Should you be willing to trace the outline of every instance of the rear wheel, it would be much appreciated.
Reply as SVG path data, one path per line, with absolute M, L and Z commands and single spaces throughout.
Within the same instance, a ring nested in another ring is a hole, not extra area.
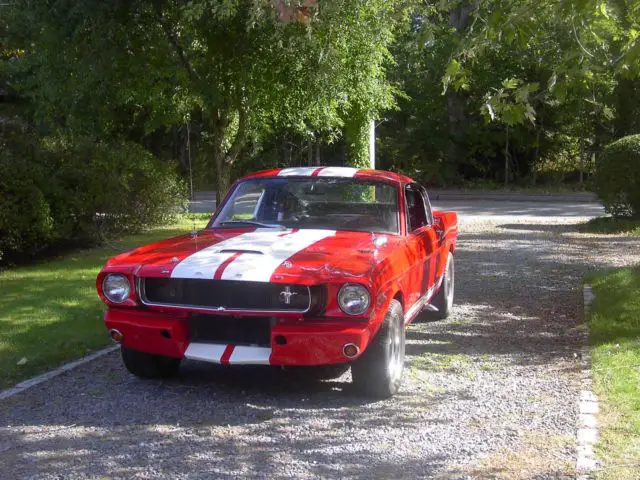
M 353 363 L 351 368 L 354 387 L 361 393 L 371 397 L 386 398 L 395 394 L 401 385 L 405 356 L 405 335 L 403 311 L 400 302 L 393 299 L 385 316 L 384 322 L 376 336 L 360 358 Z
M 419 320 L 424 321 L 429 321 L 442 320 L 448 318 L 453 308 L 455 280 L 455 270 L 453 254 L 449 253 L 447 256 L 447 262 L 445 266 L 445 271 L 440 288 L 429 303 L 438 309 L 437 311 L 432 311 L 425 309 L 419 314 Z
M 130 373 L 142 378 L 168 378 L 177 376 L 181 360 L 174 358 L 142 352 L 122 346 L 121 351 L 123 362 Z

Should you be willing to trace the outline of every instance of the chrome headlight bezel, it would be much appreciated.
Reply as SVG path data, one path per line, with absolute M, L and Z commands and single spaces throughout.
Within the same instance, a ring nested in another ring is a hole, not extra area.
M 361 284 L 349 283 L 344 285 L 340 288 L 337 299 L 340 309 L 346 314 L 354 316 L 364 314 L 369 308 L 371 301 L 371 296 L 367 288 Z M 348 305 L 350 301 L 352 305 Z
M 129 279 L 125 275 L 117 273 L 109 273 L 103 278 L 102 286 L 103 294 L 108 301 L 115 304 L 122 304 L 129 298 L 131 291 L 131 285 Z M 115 294 L 113 290 L 119 290 L 120 294 Z M 119 284 L 115 282 L 120 282 Z

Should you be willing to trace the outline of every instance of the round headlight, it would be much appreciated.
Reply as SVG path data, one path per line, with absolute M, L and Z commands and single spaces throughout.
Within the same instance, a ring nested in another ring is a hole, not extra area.
M 340 290 L 338 296 L 338 303 L 342 311 L 350 315 L 358 315 L 364 313 L 369 306 L 370 300 L 370 296 L 368 291 L 364 286 L 357 284 L 345 284 Z
M 103 281 L 103 291 L 105 296 L 110 302 L 117 303 L 123 303 L 129 296 L 131 290 L 129 281 L 126 276 L 119 274 L 108 274 Z

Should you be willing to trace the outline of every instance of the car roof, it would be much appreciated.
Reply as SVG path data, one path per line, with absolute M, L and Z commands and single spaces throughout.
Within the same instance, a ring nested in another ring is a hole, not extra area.
M 401 186 L 405 184 L 414 182 L 411 178 L 404 175 L 388 171 L 368 169 L 359 169 L 351 167 L 330 167 L 314 166 L 312 167 L 299 167 L 265 170 L 250 174 L 240 179 L 243 180 L 253 178 L 276 177 L 322 177 L 345 178 L 353 178 L 391 183 L 396 184 Z

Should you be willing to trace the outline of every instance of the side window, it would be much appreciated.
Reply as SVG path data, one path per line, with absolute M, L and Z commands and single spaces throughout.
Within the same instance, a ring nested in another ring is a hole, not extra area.
M 432 225 L 434 223 L 434 219 L 429 197 L 425 188 L 421 186 L 420 190 L 424 200 L 426 211 L 428 223 Z
M 429 225 L 429 219 L 425 205 L 425 202 L 419 188 L 417 188 L 413 185 L 408 185 L 405 191 L 407 210 L 408 231 L 411 232 L 424 226 Z

